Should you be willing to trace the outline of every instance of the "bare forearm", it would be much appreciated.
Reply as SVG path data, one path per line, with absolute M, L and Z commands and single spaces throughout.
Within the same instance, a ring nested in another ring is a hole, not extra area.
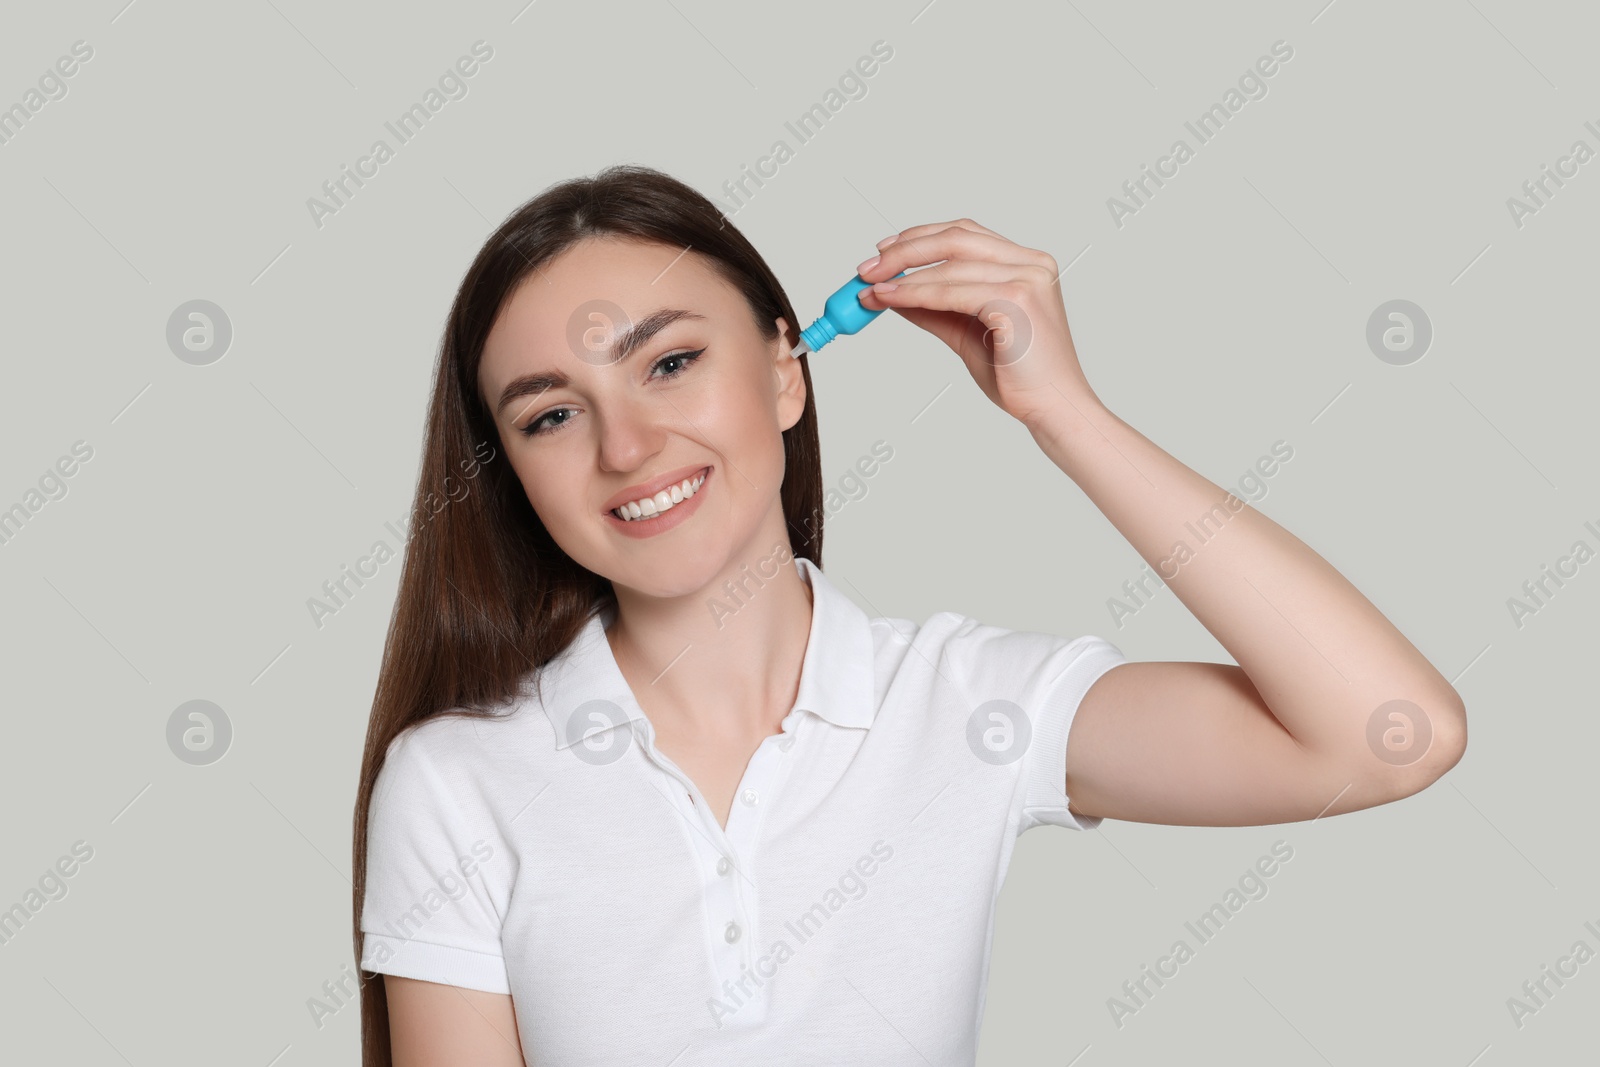
M 1290 532 L 1173 457 L 1088 395 L 1064 399 L 1028 425 L 1038 445 L 1075 482 L 1239 664 L 1280 723 L 1307 749 L 1332 753 L 1349 751 L 1366 734 L 1368 720 L 1379 706 L 1399 698 L 1421 706 L 1435 731 L 1461 731 L 1458 696 L 1434 666 L 1335 568 Z

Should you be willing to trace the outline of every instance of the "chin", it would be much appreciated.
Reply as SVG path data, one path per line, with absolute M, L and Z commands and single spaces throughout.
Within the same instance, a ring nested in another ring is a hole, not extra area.
M 646 566 L 636 562 L 613 570 L 608 576 L 615 587 L 626 588 L 642 596 L 664 599 L 671 599 L 700 594 L 722 569 L 716 563 L 674 555 L 665 574 L 661 568 Z

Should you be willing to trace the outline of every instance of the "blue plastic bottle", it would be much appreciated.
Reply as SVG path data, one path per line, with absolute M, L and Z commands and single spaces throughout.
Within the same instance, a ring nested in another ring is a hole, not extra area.
M 825 312 L 801 333 L 801 343 L 794 351 L 795 357 L 807 352 L 815 352 L 839 335 L 850 335 L 858 332 L 887 309 L 871 310 L 863 307 L 857 297 L 858 292 L 872 285 L 856 275 L 830 296 L 825 303 Z M 895 278 L 904 277 L 906 272 L 902 271 Z

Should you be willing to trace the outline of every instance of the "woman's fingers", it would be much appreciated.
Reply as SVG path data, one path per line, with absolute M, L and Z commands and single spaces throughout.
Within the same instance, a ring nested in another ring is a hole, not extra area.
M 965 228 L 1003 239 L 1002 235 L 967 218 L 944 222 L 923 224 L 906 229 L 879 242 L 875 245 L 880 251 L 892 241 L 918 237 L 940 230 L 955 226 Z
M 870 292 L 872 299 L 884 307 L 904 307 L 938 311 L 957 312 L 976 317 L 985 306 L 996 301 L 1006 301 L 1019 306 L 1028 298 L 1022 285 L 1006 281 L 997 283 L 990 281 L 915 283 L 909 284 L 902 278 L 894 290 L 885 292 L 872 288 L 862 291 L 863 295 Z
M 958 225 L 933 229 L 919 236 L 907 231 L 907 235 L 883 248 L 877 264 L 859 274 L 865 281 L 887 280 L 901 271 L 917 267 L 927 267 L 936 275 L 941 268 L 936 265 L 950 259 L 976 260 L 1049 270 L 1051 279 L 1056 277 L 1054 258 L 1041 251 L 1024 248 L 995 234 Z
M 1059 287 L 1060 269 L 1048 253 L 1018 245 L 968 219 L 913 227 L 879 244 L 878 262 L 857 271 L 868 284 L 857 296 L 863 307 L 876 311 L 889 309 L 943 341 L 956 352 L 988 398 L 1024 423 L 1062 392 L 1061 385 L 1087 389 L 1071 339 Z
M 1015 285 L 1024 287 L 1047 282 L 1044 272 L 1036 268 L 987 261 L 957 260 L 913 271 L 902 277 L 890 276 L 859 291 L 858 298 L 867 310 L 883 310 L 892 304 L 886 297 L 900 291 L 901 299 L 892 305 L 904 311 L 916 306 L 930 310 L 946 310 L 926 295 L 930 289 L 945 288 L 955 285 L 981 284 L 989 286 L 993 296 L 995 286 Z M 894 285 L 894 290 L 879 290 L 878 285 Z

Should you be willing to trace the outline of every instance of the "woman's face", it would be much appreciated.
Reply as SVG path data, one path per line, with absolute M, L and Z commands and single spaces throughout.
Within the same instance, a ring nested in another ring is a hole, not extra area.
M 805 386 L 798 360 L 791 357 L 780 317 L 778 338 L 767 343 L 756 328 L 747 301 L 696 253 L 633 239 L 603 238 L 583 241 L 519 284 L 504 303 L 487 339 L 479 371 L 479 388 L 499 430 L 501 445 L 532 506 L 556 543 L 581 566 L 649 596 L 669 597 L 693 594 L 740 566 L 789 546 L 779 492 L 784 472 L 783 431 L 797 422 L 804 409 Z M 675 485 L 705 475 L 698 491 L 653 518 L 626 523 L 610 511 L 617 502 L 645 497 L 669 475 Z

